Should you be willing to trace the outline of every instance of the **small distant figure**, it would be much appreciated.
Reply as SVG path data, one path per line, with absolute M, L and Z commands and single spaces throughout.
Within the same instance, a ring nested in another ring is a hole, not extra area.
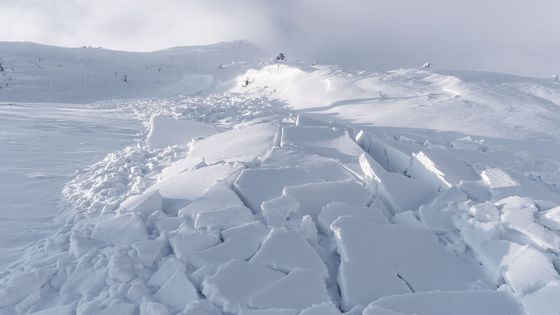
M 423 64 L 421 68 L 425 69 L 429 69 L 431 67 L 431 63 L 429 62 L 427 62 Z
M 559 77 L 558 74 L 554 74 L 552 77 L 553 80 L 557 82 L 559 81 Z
M 247 77 L 244 82 L 242 86 L 243 87 L 247 87 L 251 82 L 249 78 Z
M 5 70 L 2 64 L 0 62 L 0 72 L 4 72 Z
M 127 76 L 125 73 L 124 77 L 124 81 L 123 79 L 124 83 L 127 83 Z
M 275 61 L 277 62 L 286 60 L 286 57 L 285 56 L 282 52 L 280 53 L 275 57 Z

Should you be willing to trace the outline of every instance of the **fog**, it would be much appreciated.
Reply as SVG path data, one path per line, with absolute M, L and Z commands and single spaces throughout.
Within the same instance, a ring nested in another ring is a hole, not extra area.
M 461 69 L 484 70 L 542 77 L 549 77 L 560 70 L 560 36 L 559 25 L 560 0 L 544 0 L 525 1 L 519 0 L 424 0 L 222 0 L 118 0 L 0 0 L 0 41 L 29 41 L 70 47 L 88 45 L 122 50 L 147 51 L 182 45 L 195 45 L 240 39 L 246 39 L 272 53 L 283 51 L 290 57 L 323 63 L 335 63 L 357 68 L 384 69 L 418 66 L 429 60 L 437 69 Z

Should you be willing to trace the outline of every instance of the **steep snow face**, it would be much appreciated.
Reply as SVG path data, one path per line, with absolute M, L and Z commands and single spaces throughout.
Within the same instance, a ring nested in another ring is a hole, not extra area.
M 193 47 L 179 47 L 148 53 L 113 51 L 100 48 L 64 48 L 47 46 L 30 43 L 0 42 L 0 63 L 3 69 L 0 73 L 0 101 L 23 102 L 62 102 L 79 103 L 110 99 L 153 97 L 169 97 L 183 95 L 205 94 L 210 92 L 227 90 L 231 85 L 231 80 L 241 71 L 254 64 L 262 55 L 259 49 L 244 40 L 207 46 Z
M 250 70 L 238 77 L 238 85 L 231 91 L 261 94 L 284 100 L 291 108 L 331 119 L 341 119 L 357 123 L 390 127 L 413 128 L 441 131 L 452 131 L 472 135 L 513 139 L 517 137 L 537 136 L 560 137 L 560 86 L 557 82 L 490 73 L 459 71 L 437 72 L 421 69 L 404 69 L 379 73 L 359 72 L 348 72 L 334 66 L 318 66 L 306 67 L 284 64 L 278 64 Z M 246 87 L 242 87 L 245 80 L 252 82 Z

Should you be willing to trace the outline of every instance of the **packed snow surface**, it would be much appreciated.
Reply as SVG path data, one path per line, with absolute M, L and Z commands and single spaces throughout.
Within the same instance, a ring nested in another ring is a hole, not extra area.
M 260 63 L 261 53 L 244 41 L 204 47 L 174 49 L 144 54 L 125 53 L 86 48 L 68 49 L 11 43 L 0 43 L 5 84 L 0 91 L 0 101 L 95 101 L 98 109 L 126 113 L 145 123 L 147 128 L 139 140 L 78 173 L 62 190 L 67 207 L 56 217 L 61 223 L 44 231 L 45 239 L 35 244 L 0 271 L 0 314 L 111 314 L 266 315 L 501 314 L 553 315 L 560 309 L 560 91 L 558 82 L 478 72 L 432 72 L 426 69 L 403 69 L 381 73 L 353 72 L 330 66 L 310 66 L 300 62 Z

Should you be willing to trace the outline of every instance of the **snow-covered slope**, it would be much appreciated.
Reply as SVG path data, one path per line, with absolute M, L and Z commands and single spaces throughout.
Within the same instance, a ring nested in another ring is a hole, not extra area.
M 442 73 L 413 69 L 377 73 L 349 72 L 330 66 L 307 66 L 287 63 L 237 68 L 236 81 L 212 95 L 163 99 L 157 98 L 107 102 L 100 106 L 128 110 L 151 124 L 149 134 L 143 145 L 127 147 L 79 174 L 63 191 L 70 206 L 61 216 L 67 223 L 46 240 L 38 243 L 0 275 L 0 312 L 55 314 L 288 314 L 299 315 L 322 314 L 466 314 L 556 314 L 560 306 L 560 258 L 560 85 L 554 82 L 485 73 L 454 72 Z
M 177 47 L 154 52 L 144 53 L 115 51 L 99 48 L 64 48 L 41 45 L 32 43 L 0 42 L 0 62 L 3 70 L 0 74 L 0 101 L 23 102 L 59 102 L 72 103 L 89 102 L 108 99 L 154 97 L 169 97 L 183 95 L 203 94 L 207 92 L 225 90 L 231 86 L 227 83 L 241 71 L 248 68 L 247 63 L 253 64 L 263 55 L 260 50 L 246 41 L 239 41 L 198 47 Z

